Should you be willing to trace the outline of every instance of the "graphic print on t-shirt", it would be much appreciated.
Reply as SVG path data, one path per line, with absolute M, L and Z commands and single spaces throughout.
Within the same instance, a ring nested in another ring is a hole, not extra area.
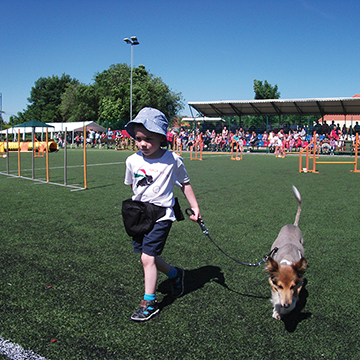
M 147 186 L 153 183 L 153 178 L 151 175 L 147 175 L 145 170 L 144 169 L 140 169 L 140 171 L 144 174 L 138 174 L 136 173 L 134 174 L 135 178 L 136 178 L 140 177 L 141 179 L 137 182 L 136 187 L 141 186 Z

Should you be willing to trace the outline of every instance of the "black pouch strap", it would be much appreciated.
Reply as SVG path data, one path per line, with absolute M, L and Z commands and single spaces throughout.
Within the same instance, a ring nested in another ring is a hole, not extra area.
M 177 197 L 175 199 L 175 203 L 173 207 L 174 213 L 177 221 L 181 221 L 184 220 L 184 215 L 182 211 Z

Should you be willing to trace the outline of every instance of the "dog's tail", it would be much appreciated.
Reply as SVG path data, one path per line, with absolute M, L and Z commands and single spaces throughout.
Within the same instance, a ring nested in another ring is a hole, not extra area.
M 302 200 L 300 193 L 296 187 L 294 186 L 292 186 L 293 193 L 295 197 L 298 202 L 298 208 L 295 219 L 294 225 L 297 226 L 298 226 L 299 221 L 301 212 L 301 208 Z

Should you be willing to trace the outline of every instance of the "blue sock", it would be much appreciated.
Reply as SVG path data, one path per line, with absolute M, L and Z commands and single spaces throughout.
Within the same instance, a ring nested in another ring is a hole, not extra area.
M 177 275 L 177 269 L 175 267 L 171 266 L 170 265 L 170 269 L 169 273 L 166 274 L 170 279 L 176 277 Z
M 155 294 L 146 294 L 145 292 L 144 296 L 144 300 L 149 301 L 155 300 L 156 298 Z

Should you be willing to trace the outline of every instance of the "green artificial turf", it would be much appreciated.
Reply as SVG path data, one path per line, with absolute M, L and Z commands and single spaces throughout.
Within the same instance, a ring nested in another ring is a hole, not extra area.
M 187 219 L 174 224 L 162 256 L 167 261 L 186 270 L 186 288 L 184 296 L 175 300 L 171 298 L 169 282 L 163 274 L 159 274 L 157 294 L 161 312 L 146 323 L 131 322 L 130 316 L 139 306 L 143 293 L 143 274 L 139 256 L 132 253 L 131 241 L 124 231 L 121 216 L 121 201 L 131 196 L 131 189 L 123 184 L 126 157 L 131 153 L 118 151 L 88 150 L 87 155 L 88 191 L 73 191 L 69 188 L 0 175 L 1 202 L 0 281 L 0 336 L 52 360 L 69 359 L 360 359 L 358 294 L 359 244 L 359 218 L 360 174 L 351 172 L 353 164 L 318 165 L 319 174 L 299 173 L 299 158 L 295 155 L 280 159 L 271 155 L 245 154 L 242 161 L 230 161 L 230 155 L 203 154 L 203 161 L 191 161 L 187 152 L 183 156 L 206 225 L 212 238 L 230 255 L 242 261 L 256 262 L 268 253 L 281 227 L 294 221 L 297 205 L 291 190 L 292 184 L 298 188 L 303 198 L 303 209 L 300 221 L 309 268 L 305 274 L 306 282 L 297 308 L 286 320 L 273 320 L 270 299 L 270 289 L 263 265 L 254 268 L 240 265 L 223 255 L 201 231 L 199 225 Z M 82 150 L 68 150 L 67 183 L 83 186 Z M 64 183 L 64 152 L 50 154 L 50 182 Z M 31 177 L 31 154 L 22 154 L 22 176 Z M 35 158 L 36 177 L 46 179 L 45 158 Z M 12 153 L 9 160 L 10 172 L 17 175 L 17 156 Z M 180 190 L 174 189 L 184 210 L 188 205 Z M 0 172 L 7 172 L 6 159 L 0 158 Z

